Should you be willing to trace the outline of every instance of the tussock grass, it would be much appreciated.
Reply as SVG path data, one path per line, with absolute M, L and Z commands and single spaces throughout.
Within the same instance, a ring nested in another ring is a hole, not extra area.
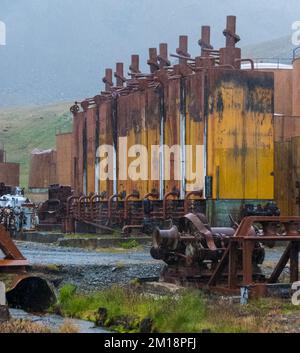
M 274 313 L 274 307 L 275 303 L 259 302 L 243 306 L 208 300 L 198 291 L 190 289 L 179 295 L 155 296 L 140 294 L 132 289 L 116 287 L 88 295 L 83 295 L 76 293 L 76 288 L 70 285 L 61 288 L 59 299 L 59 310 L 65 317 L 78 318 L 96 322 L 99 308 L 104 308 L 108 311 L 105 326 L 120 332 L 139 332 L 138 323 L 134 329 L 122 326 L 122 324 L 114 325 L 118 318 L 130 318 L 131 322 L 140 322 L 145 319 L 152 319 L 154 332 L 169 333 L 196 333 L 206 331 L 225 333 L 250 333 L 273 332 L 275 328 L 267 318 Z
M 37 333 L 51 333 L 50 329 L 42 325 L 36 324 L 29 321 L 23 320 L 13 320 L 4 323 L 0 323 L 0 333 L 4 333 L 8 334 L 12 333 L 16 334 Z
M 73 320 L 65 320 L 65 322 L 59 328 L 59 333 L 70 334 L 80 333 L 79 332 L 79 328 L 71 321 Z

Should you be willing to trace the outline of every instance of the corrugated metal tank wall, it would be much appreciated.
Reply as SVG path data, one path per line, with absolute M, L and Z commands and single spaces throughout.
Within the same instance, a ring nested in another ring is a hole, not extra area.
M 72 165 L 73 167 L 72 158 L 72 147 L 73 133 L 66 133 L 64 134 L 58 134 L 56 137 L 57 162 L 57 168 L 56 172 L 57 176 L 57 183 L 61 185 L 67 186 L 71 186 L 73 181 L 72 178 Z
M 216 70 L 210 76 L 209 84 L 210 88 L 210 95 L 208 105 L 208 150 L 207 154 L 208 164 L 208 175 L 213 177 L 213 199 L 246 199 L 269 200 L 274 198 L 274 150 L 273 119 L 274 85 L 272 73 L 241 71 L 226 71 Z
M 19 186 L 20 180 L 20 165 L 15 163 L 1 163 L 0 161 L 0 183 L 3 183 L 10 186 Z
M 56 151 L 52 150 L 42 151 L 34 150 L 31 155 L 30 167 L 29 182 L 29 189 L 44 189 L 49 187 L 49 185 L 57 183 L 56 168 L 56 158 L 57 156 Z
M 276 109 L 275 124 L 275 198 L 283 216 L 294 215 L 299 215 L 299 207 L 297 199 L 300 195 L 298 185 L 300 181 L 300 176 L 298 168 L 298 160 L 300 144 L 299 138 L 300 134 L 300 87 L 299 83 L 300 77 L 300 59 L 296 59 L 293 64 L 293 70 L 275 70 L 275 105 Z

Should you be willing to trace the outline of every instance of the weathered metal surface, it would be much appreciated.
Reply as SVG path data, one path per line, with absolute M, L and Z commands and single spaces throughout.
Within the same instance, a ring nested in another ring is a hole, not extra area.
M 83 193 L 83 136 L 84 116 L 83 112 L 78 112 L 74 115 L 73 122 L 73 168 L 74 172 L 73 177 L 74 177 L 73 184 L 74 188 L 78 194 Z
M 65 133 L 63 134 L 58 134 L 56 137 L 57 162 L 56 165 L 56 183 L 63 185 L 72 185 L 73 179 L 73 161 L 72 148 L 73 148 L 72 144 L 73 134 L 71 133 Z
M 140 73 L 138 54 L 131 56 L 129 79 L 124 78 L 124 64 L 117 63 L 113 81 L 111 68 L 105 71 L 105 91 L 98 96 L 81 102 L 82 113 L 77 105 L 72 108 L 74 116 L 74 152 L 73 163 L 75 192 L 78 196 L 96 194 L 94 201 L 82 198 L 81 217 L 86 215 L 88 221 L 104 224 L 130 226 L 154 225 L 169 219 L 178 220 L 187 210 L 195 213 L 201 209 L 212 219 L 217 215 L 218 202 L 239 200 L 233 210 L 237 213 L 240 206 L 251 200 L 273 200 L 274 171 L 273 120 L 274 89 L 273 74 L 241 69 L 241 51 L 235 46 L 239 39 L 236 30 L 236 18 L 229 15 L 225 32 L 226 46 L 220 51 L 214 49 L 210 42 L 210 27 L 204 25 L 201 30 L 201 56 L 194 58 L 189 54 L 188 37 L 181 34 L 176 54 L 170 54 L 178 59 L 179 64 L 171 65 L 167 43 L 160 43 L 159 48 L 149 48 L 149 61 L 150 73 Z M 97 146 L 113 145 L 113 165 L 107 166 L 110 176 L 105 180 L 96 181 L 97 173 L 104 174 L 105 170 L 99 170 L 98 163 L 104 160 L 105 156 L 96 156 Z M 167 147 L 161 154 L 152 155 L 152 146 Z M 139 200 L 126 201 L 126 197 L 139 192 Z M 159 194 L 159 199 L 144 198 L 148 194 Z M 210 194 L 208 190 L 208 179 L 212 181 Z M 199 193 L 206 188 L 206 193 L 200 198 Z M 217 224 L 224 224 L 225 220 L 223 216 Z M 142 153 L 147 149 L 148 155 Z
M 5 284 L 7 300 L 10 306 L 25 309 L 23 310 L 43 311 L 49 308 L 55 301 L 55 295 L 53 290 L 46 280 L 40 277 L 30 275 L 27 271 L 27 267 L 29 263 L 24 257 L 12 240 L 8 231 L 0 224 L 0 249 L 5 256 L 5 258 L 0 260 L 0 281 Z
M 20 180 L 20 165 L 16 163 L 0 163 L 0 182 L 10 185 L 17 186 L 19 186 Z
M 87 160 L 86 171 L 87 175 L 86 180 L 87 185 L 86 186 L 86 194 L 95 193 L 95 178 L 96 156 L 96 108 L 94 107 L 87 110 L 86 117 L 86 135 L 87 133 L 86 141 L 87 145 L 86 147 L 87 151 L 86 152 Z
M 211 228 L 207 223 L 207 219 L 202 215 L 189 214 L 184 219 L 179 229 L 175 226 L 168 230 L 157 229 L 153 235 L 153 245 L 151 252 L 153 258 L 163 260 L 167 265 L 160 276 L 162 281 L 207 288 L 211 290 L 226 293 L 238 293 L 241 288 L 251 288 L 251 296 L 254 297 L 271 295 L 281 290 L 283 284 L 278 282 L 282 273 L 290 260 L 290 278 L 289 283 L 285 283 L 285 287 L 291 287 L 291 284 L 299 280 L 299 259 L 300 237 L 299 227 L 300 217 L 245 217 L 237 228 Z M 276 243 L 281 245 L 288 243 L 280 260 L 274 267 L 273 273 L 268 275 L 262 271 L 262 265 L 264 261 L 265 247 L 274 247 Z
M 213 176 L 213 198 L 220 199 L 274 199 L 274 180 L 273 176 L 274 168 L 273 116 L 273 75 L 268 73 L 225 70 L 214 70 L 210 76 L 210 95 L 208 105 L 208 175 Z
M 63 228 L 64 219 L 66 218 L 67 214 L 67 205 L 68 199 L 72 196 L 73 192 L 72 188 L 70 186 L 50 185 L 48 194 L 48 200 L 44 203 L 40 205 L 38 209 L 39 225 L 39 229 L 44 229 L 48 230 L 49 227 L 60 226 Z
M 4 163 L 5 161 L 5 154 L 6 154 L 4 150 L 2 149 L 0 149 L 0 163 Z
M 29 189 L 45 189 L 49 187 L 49 185 L 56 183 L 56 161 L 57 155 L 55 150 L 50 150 L 44 151 L 34 150 L 31 155 L 30 167 L 29 180 Z
M 300 209 L 300 167 L 299 163 L 300 153 L 300 137 L 294 137 L 288 141 L 275 143 L 275 198 L 284 216 L 291 215 L 299 215 Z

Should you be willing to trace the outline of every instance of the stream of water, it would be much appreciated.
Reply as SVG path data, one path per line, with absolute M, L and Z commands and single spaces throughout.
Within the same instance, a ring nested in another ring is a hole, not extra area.
M 12 318 L 18 320 L 20 319 L 27 320 L 34 323 L 46 326 L 48 328 L 54 331 L 58 331 L 60 327 L 64 324 L 66 319 L 58 315 L 49 315 L 49 314 L 41 316 L 31 314 L 21 310 L 11 309 L 10 312 Z M 70 319 L 69 321 L 75 326 L 79 333 L 85 333 L 98 334 L 109 333 L 109 332 L 101 328 L 95 326 L 92 322 L 74 319 Z

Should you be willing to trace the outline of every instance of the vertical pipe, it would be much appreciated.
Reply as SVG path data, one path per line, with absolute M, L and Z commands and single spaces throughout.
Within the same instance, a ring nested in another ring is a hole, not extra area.
M 117 87 L 123 87 L 124 85 L 124 83 L 122 79 L 124 76 L 124 64 L 122 63 L 117 63 L 116 66 L 116 71 L 115 75 L 116 79 L 116 83 Z
M 94 150 L 95 156 L 95 193 L 98 194 L 99 192 L 100 185 L 99 184 L 99 162 L 100 162 L 98 157 L 97 156 L 98 151 L 100 143 L 100 109 L 99 104 L 97 104 L 96 113 L 96 117 L 95 136 L 95 152 Z
M 103 80 L 103 81 L 105 84 L 105 91 L 108 92 L 111 90 L 113 79 L 113 73 L 112 69 L 109 69 L 109 68 L 105 70 L 105 76 Z
M 151 73 L 155 73 L 157 70 L 158 69 L 157 64 L 157 49 L 155 48 L 149 48 L 149 59 L 148 63 L 150 66 L 150 71 Z
M 118 98 L 116 97 L 112 99 L 112 118 L 113 148 L 113 194 L 117 194 L 118 190 L 118 183 L 117 172 L 118 174 L 117 161 L 118 141 Z
M 160 43 L 159 48 L 159 55 L 161 59 L 160 62 L 160 69 L 164 68 L 164 67 L 168 61 L 168 44 L 164 43 Z
M 201 46 L 201 56 L 203 57 L 207 57 L 209 56 L 209 52 L 208 52 L 203 49 L 210 49 L 211 47 L 211 37 L 210 26 L 202 26 L 201 33 L 201 42 L 200 40 Z
M 180 195 L 181 199 L 185 199 L 186 189 L 186 92 L 185 79 L 181 77 L 180 82 L 180 137 L 181 159 L 181 186 Z
M 139 55 L 132 55 L 131 57 L 131 61 L 130 70 L 132 73 L 140 73 L 139 66 Z
M 164 95 L 164 87 L 160 87 L 159 91 L 160 107 L 160 198 L 162 201 L 164 197 L 165 171 L 165 158 L 164 151 L 165 135 L 165 116 Z
M 227 35 L 226 38 L 226 47 L 235 47 L 236 43 L 235 37 L 233 35 L 237 34 L 236 33 L 236 16 L 228 16 L 227 19 L 227 26 L 226 31 L 232 35 Z
M 184 35 L 181 35 L 179 38 L 179 49 L 178 53 L 185 56 L 188 55 L 188 36 Z M 179 59 L 179 64 L 182 65 L 186 64 L 186 60 L 184 59 Z
M 85 112 L 84 114 L 84 119 L 83 138 L 83 192 L 86 196 L 87 193 L 88 185 L 87 177 L 88 179 L 87 170 L 87 120 Z

